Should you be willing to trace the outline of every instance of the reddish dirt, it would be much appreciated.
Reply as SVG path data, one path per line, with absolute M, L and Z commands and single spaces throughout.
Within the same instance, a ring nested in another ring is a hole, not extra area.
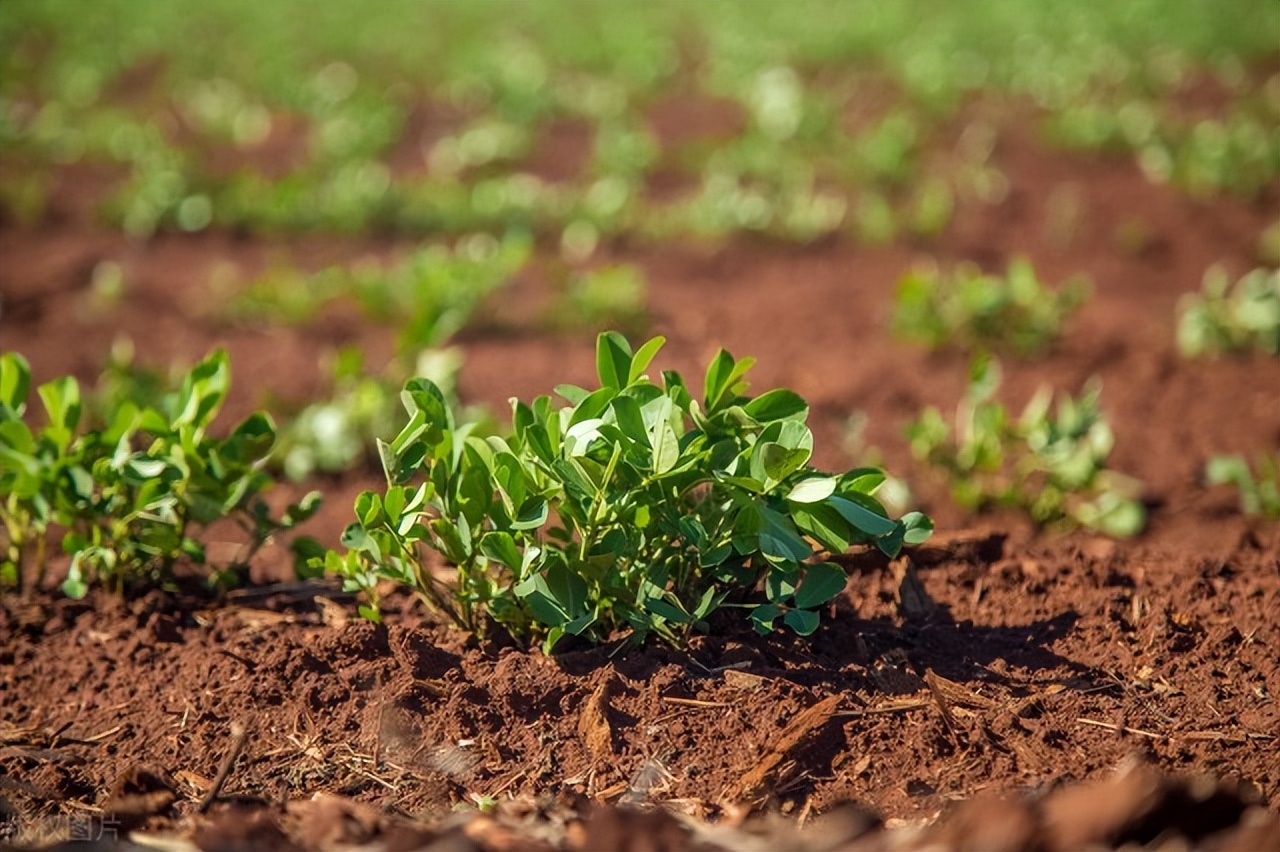
M 840 237 L 802 248 L 763 241 L 610 247 L 605 260 L 638 263 L 649 275 L 653 331 L 669 337 L 662 364 L 697 374 L 718 346 L 757 356 L 756 390 L 788 384 L 810 399 L 821 466 L 849 466 L 841 441 L 851 412 L 867 414 L 864 442 L 907 479 L 940 526 L 937 540 L 900 563 L 851 553 L 849 587 L 809 645 L 726 621 L 688 650 L 568 647 L 550 659 L 494 640 L 469 644 L 396 598 L 383 627 L 345 619 L 350 603 L 330 587 L 248 589 L 220 602 L 155 594 L 131 601 L 39 599 L 0 610 L 0 819 L 17 826 L 95 814 L 162 827 L 187 824 L 242 725 L 248 733 L 201 848 L 247 844 L 225 833 L 257 824 L 271 842 L 324 846 L 294 829 L 334 822 L 390 832 L 397 817 L 440 814 L 482 795 L 504 802 L 489 827 L 537 823 L 547 842 L 599 849 L 643 819 L 656 844 L 668 831 L 693 844 L 694 830 L 661 817 L 606 815 L 576 823 L 580 802 L 668 802 L 674 811 L 737 825 L 746 802 L 805 819 L 827 811 L 858 820 L 841 802 L 858 801 L 892 820 L 951 815 L 918 839 L 957 849 L 994 824 L 1009 849 L 1150 841 L 1198 802 L 1212 814 L 1182 834 L 1207 848 L 1258 848 L 1279 803 L 1280 525 L 1242 520 L 1228 491 L 1203 488 L 1198 473 L 1212 453 L 1280 448 L 1280 362 L 1258 356 L 1186 363 L 1173 346 L 1174 306 L 1215 261 L 1237 274 L 1254 265 L 1255 237 L 1277 215 L 1277 187 L 1257 202 L 1191 199 L 1146 182 L 1132 162 L 1050 152 L 1003 113 L 995 157 L 1011 188 L 999 205 L 965 204 L 937 242 L 866 249 Z M 1055 350 L 1037 362 L 1006 362 L 1004 397 L 1017 407 L 1043 382 L 1071 391 L 1096 373 L 1118 442 L 1112 465 L 1145 481 L 1151 528 L 1133 542 L 1039 535 L 1014 515 L 966 516 L 909 456 L 901 427 L 923 405 L 954 406 L 964 379 L 963 353 L 924 353 L 887 335 L 894 280 L 917 259 L 974 260 L 991 269 L 1027 254 L 1047 282 L 1086 272 L 1095 290 Z M 26 354 L 39 381 L 67 372 L 91 381 L 117 335 L 132 336 L 142 363 L 192 362 L 216 344 L 229 347 L 236 379 L 226 417 L 242 416 L 270 394 L 301 401 L 323 389 L 322 355 L 337 344 L 358 343 L 374 365 L 391 357 L 388 334 L 349 315 L 297 330 L 231 326 L 216 317 L 215 269 L 231 263 L 242 277 L 287 257 L 305 268 L 406 252 L 412 244 L 313 237 L 279 241 L 211 233 L 133 241 L 96 224 L 89 203 L 110 180 L 89 171 L 63 176 L 50 222 L 34 230 L 0 222 L 0 345 Z M 592 380 L 592 330 L 552 336 L 535 309 L 548 298 L 549 247 L 484 328 L 464 334 L 463 397 L 504 410 L 507 399 Z M 372 472 L 316 483 L 331 499 L 307 532 L 335 544 L 356 490 L 379 485 Z M 128 289 L 117 306 L 94 304 L 88 282 L 101 260 L 121 263 Z M 1225 786 L 1159 781 L 1139 769 L 1105 782 L 1113 768 L 1137 756 L 1166 772 L 1214 773 Z M 1118 816 L 1092 836 L 1061 833 L 1078 824 L 1110 802 Z M 686 115 L 681 103 L 657 108 L 655 130 L 666 141 Z M 1080 213 L 1064 228 L 1052 198 L 1070 197 Z M 289 809 L 275 804 L 319 793 L 346 798 Z M 265 552 L 259 574 L 278 574 L 283 547 Z M 492 835 L 469 848 L 501 848 Z

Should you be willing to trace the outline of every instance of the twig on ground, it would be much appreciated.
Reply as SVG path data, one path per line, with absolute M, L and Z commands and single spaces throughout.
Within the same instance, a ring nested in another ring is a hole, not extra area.
M 1076 721 L 1081 724 L 1102 728 L 1119 733 L 1133 734 L 1153 739 L 1168 739 L 1167 735 L 1157 733 L 1131 727 L 1118 725 L 1084 717 L 1078 717 Z
M 197 809 L 199 813 L 205 813 L 216 799 L 230 774 L 247 738 L 247 729 L 241 722 L 232 722 L 231 731 L 233 738 L 231 745 L 220 766 L 212 785 L 199 804 Z

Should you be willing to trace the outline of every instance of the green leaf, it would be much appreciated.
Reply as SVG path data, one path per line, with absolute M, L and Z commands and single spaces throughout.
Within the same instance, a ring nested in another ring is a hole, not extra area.
M 651 437 L 651 453 L 650 464 L 654 474 L 661 475 L 673 470 L 679 458 L 679 441 L 674 430 L 668 421 L 663 420 L 655 424 Z
M 456 519 L 434 518 L 428 522 L 428 526 L 437 539 L 438 548 L 448 561 L 455 565 L 465 565 L 472 555 L 471 544 L 470 525 L 465 515 L 458 515 Z
M 562 627 L 583 614 L 587 591 L 586 583 L 573 573 L 559 560 L 548 564 L 544 570 L 534 574 L 515 587 L 514 592 L 525 600 L 535 618 L 541 623 L 549 627 Z
M 570 635 L 579 635 L 595 623 L 597 619 L 595 612 L 588 612 L 579 616 L 563 626 L 563 630 Z
M 375 562 L 382 562 L 382 551 L 375 538 L 363 527 L 358 523 L 352 523 L 345 528 L 340 539 L 341 544 L 350 550 L 367 552 Z
M 210 423 L 222 404 L 229 389 L 230 379 L 229 359 L 225 350 L 218 349 L 192 368 L 185 377 L 177 397 L 176 414 L 172 424 L 175 428 L 182 425 L 189 425 L 202 430 Z
M 511 528 L 518 531 L 523 531 L 541 528 L 547 522 L 549 515 L 549 505 L 546 500 L 538 497 L 531 497 L 520 506 L 516 516 L 512 521 Z
M 740 384 L 740 379 L 755 363 L 755 358 L 747 358 L 737 361 L 726 351 L 721 349 L 713 359 L 707 370 L 704 383 L 704 402 L 708 415 L 715 413 L 723 406 L 731 404 L 743 388 Z
M 523 560 L 519 549 L 512 535 L 505 532 L 489 532 L 480 539 L 480 550 L 485 556 L 498 562 L 515 572 L 519 572 L 522 568 Z
M 34 449 L 35 440 L 30 430 L 25 423 L 19 420 L 12 420 L 0 422 L 0 453 L 0 457 L 7 457 L 13 460 L 24 459 L 35 465 L 36 461 L 31 455 Z
M 7 352 L 0 355 L 0 414 L 6 409 L 15 417 L 20 417 L 24 408 L 29 389 L 31 375 L 29 363 L 23 356 L 16 352 Z
M 806 569 L 804 578 L 795 594 L 794 605 L 804 609 L 811 609 L 827 603 L 843 591 L 847 581 L 847 577 L 843 569 L 831 563 L 810 564 Z
M 386 515 L 388 525 L 394 527 L 398 525 L 407 501 L 407 489 L 401 486 L 388 488 L 382 502 L 382 508 Z M 365 521 L 367 527 L 369 522 Z
M 375 528 L 380 520 L 382 509 L 382 498 L 374 491 L 363 491 L 357 498 L 355 504 L 355 514 L 365 529 Z
M 757 422 L 764 423 L 785 420 L 804 420 L 808 412 L 808 405 L 798 394 L 786 389 L 776 389 L 767 392 L 746 403 L 742 407 L 745 412 Z
M 444 439 L 446 433 L 452 431 L 454 427 L 451 411 L 443 391 L 431 380 L 419 376 L 407 380 L 401 394 L 402 403 L 411 416 L 419 412 L 424 416 L 420 422 L 424 428 L 420 438 L 433 447 L 439 445 Z
M 564 451 L 569 458 L 580 458 L 587 455 L 593 443 L 602 437 L 601 428 L 604 424 L 603 418 L 592 418 L 575 423 L 567 429 L 565 434 Z
M 719 608 L 729 594 L 729 590 L 718 590 L 713 586 L 705 589 L 693 614 L 698 621 L 702 621 Z
M 619 391 L 628 385 L 632 360 L 632 351 L 626 339 L 618 332 L 608 331 L 600 334 L 597 339 L 597 352 L 596 359 L 598 376 L 602 387 Z
M 762 522 L 762 527 L 759 533 L 759 549 L 762 554 L 770 559 L 800 562 L 810 557 L 813 551 L 809 544 L 797 533 L 789 518 L 765 506 L 757 506 Z
M 662 336 L 655 336 L 643 344 L 636 352 L 631 361 L 626 383 L 631 386 L 641 379 L 645 371 L 656 354 L 666 342 L 666 338 Z
M 687 624 L 693 621 L 694 617 L 672 603 L 660 598 L 648 598 L 644 603 L 645 609 L 657 615 L 674 624 Z
M 836 480 L 831 477 L 820 476 L 806 478 L 797 483 L 786 496 L 787 500 L 793 503 L 807 504 L 818 503 L 825 500 L 835 492 Z
M 765 590 L 767 599 L 771 602 L 779 604 L 784 604 L 793 596 L 800 581 L 800 568 L 795 562 L 787 562 L 780 565 L 775 565 L 771 567 L 765 579 Z
M 883 514 L 868 508 L 864 501 L 877 505 L 871 498 L 852 493 L 841 496 L 832 496 L 826 502 L 834 508 L 854 527 L 873 537 L 877 537 L 887 535 L 895 530 L 896 524 Z
M 601 419 L 617 394 L 616 390 L 611 387 L 603 387 L 589 394 L 574 406 L 569 422 L 570 426 L 589 420 Z
M 572 406 L 576 406 L 591 393 L 585 389 L 575 385 L 569 384 L 559 384 L 554 387 L 555 393 L 565 399 Z
M 803 636 L 811 635 L 819 627 L 820 617 L 818 613 L 804 609 L 789 609 L 784 617 L 784 623 L 788 626 L 797 634 Z
M 38 389 L 49 419 L 48 431 L 60 449 L 64 449 L 70 444 L 79 421 L 81 412 L 81 402 L 79 386 L 73 377 L 64 376 L 41 385 Z
M 522 465 L 517 457 L 509 451 L 494 455 L 493 478 L 508 512 L 514 514 L 524 503 L 528 486 Z
M 804 466 L 811 454 L 810 450 L 803 448 L 790 449 L 779 443 L 768 441 L 756 445 L 751 460 L 752 477 L 764 481 L 766 490 L 770 489 Z
M 921 544 L 931 536 L 934 530 L 934 525 L 932 519 L 920 512 L 911 512 L 903 515 L 900 520 L 904 528 L 903 538 L 905 543 L 911 545 Z
M 553 471 L 563 484 L 567 495 L 574 501 L 585 504 L 590 502 L 594 498 L 597 489 L 578 459 L 574 458 L 555 459 L 552 465 Z
M 138 454 L 129 460 L 127 468 L 138 481 L 158 478 L 169 469 L 169 464 L 163 459 L 150 458 L 144 455 Z
M 898 556 L 904 543 L 905 527 L 900 523 L 895 525 L 893 531 L 874 540 L 875 544 L 880 551 L 890 558 L 894 558 Z
M 236 463 L 244 465 L 251 464 L 266 457 L 276 441 L 276 428 L 270 417 L 265 412 L 255 412 L 238 425 L 224 443 L 224 450 Z
M 63 593 L 69 597 L 77 600 L 82 599 L 88 594 L 88 587 L 81 569 L 81 557 L 87 551 L 80 551 L 73 556 L 68 573 L 61 586 Z
M 768 603 L 757 606 L 752 609 L 749 616 L 757 633 L 766 635 L 773 631 L 773 623 L 783 612 L 777 604 Z
M 886 474 L 878 468 L 863 467 L 844 473 L 837 480 L 838 484 L 837 489 L 841 493 L 851 491 L 869 495 L 874 493 L 877 488 L 886 480 Z
M 640 405 L 634 397 L 627 395 L 619 395 L 611 403 L 614 420 L 623 434 L 632 441 L 647 449 L 650 447 L 648 431 L 642 414 Z
M 526 445 L 543 465 L 551 465 L 556 458 L 556 450 L 553 446 L 546 428 L 540 424 L 532 424 L 525 432 L 522 437 Z
M 550 629 L 541 647 L 541 649 L 544 655 L 551 655 L 556 645 L 566 632 L 563 627 L 558 626 Z
M 707 368 L 704 381 L 704 404 L 708 412 L 714 411 L 724 393 L 735 362 L 731 354 L 724 349 L 720 349 Z

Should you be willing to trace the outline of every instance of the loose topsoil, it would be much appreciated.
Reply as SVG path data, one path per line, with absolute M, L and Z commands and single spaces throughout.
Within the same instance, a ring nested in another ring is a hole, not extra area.
M 1258 201 L 1196 200 L 1147 182 L 1132 162 L 1054 152 L 1027 133 L 1003 133 L 995 157 L 1010 183 L 1002 203 L 964 206 L 936 242 L 868 248 L 840 238 L 801 248 L 745 238 L 725 244 L 613 245 L 606 259 L 640 264 L 649 275 L 653 331 L 669 337 L 662 364 L 696 374 L 717 347 L 758 357 L 754 389 L 788 385 L 810 399 L 820 467 L 849 466 L 841 444 L 850 413 L 866 414 L 862 443 L 876 448 L 938 521 L 939 535 L 901 560 L 849 553 L 849 585 L 809 643 L 781 633 L 760 637 L 732 619 L 688 649 L 566 646 L 551 658 L 495 638 L 472 643 L 432 621 L 407 598 L 392 598 L 384 627 L 354 620 L 352 602 L 331 585 L 250 587 L 217 602 L 185 594 L 8 601 L 0 614 L 0 825 L 27 832 L 89 818 L 160 829 L 188 824 L 237 742 L 240 754 L 221 788 L 211 832 L 235 824 L 292 825 L 283 803 L 322 793 L 344 797 L 339 822 L 447 814 L 452 808 L 524 802 L 545 828 L 588 801 L 622 805 L 661 801 L 678 813 L 736 824 L 751 806 L 807 821 L 852 800 L 890 820 L 925 820 L 963 800 L 1009 795 L 1047 802 L 1070 782 L 1093 781 L 1079 812 L 1094 813 L 1109 801 L 1130 816 L 1151 814 L 1101 781 L 1125 761 L 1142 760 L 1165 772 L 1213 773 L 1224 786 L 1183 798 L 1236 803 L 1189 835 L 1193 841 L 1280 803 L 1280 526 L 1241 518 L 1231 491 L 1204 488 L 1200 472 L 1209 455 L 1280 448 L 1280 362 L 1260 356 L 1186 362 L 1174 347 L 1175 305 L 1216 261 L 1235 276 L 1255 265 L 1256 236 L 1277 212 L 1276 187 Z M 1006 361 L 1004 396 L 1016 409 L 1044 382 L 1071 392 L 1097 374 L 1117 442 L 1111 465 L 1144 481 L 1151 525 L 1134 541 L 1039 534 L 1014 514 L 966 516 L 910 457 L 900 430 L 925 403 L 951 410 L 964 386 L 966 355 L 922 352 L 886 332 L 895 278 L 924 256 L 1000 269 L 1015 254 L 1028 254 L 1047 282 L 1086 272 L 1095 291 L 1051 353 L 1033 362 Z M 358 343 L 374 365 L 391 355 L 387 332 L 341 311 L 306 329 L 264 329 L 221 322 L 208 283 L 219 264 L 249 275 L 284 256 L 309 269 L 368 256 L 402 256 L 411 242 L 173 234 L 135 242 L 96 224 L 91 211 L 103 177 L 69 170 L 55 191 L 53 222 L 34 230 L 0 222 L 3 347 L 26 354 L 39 381 L 68 372 L 92 380 L 115 337 L 131 335 L 142 363 L 192 362 L 216 344 L 229 347 L 236 380 L 226 417 L 242 416 L 271 393 L 301 402 L 324 388 L 321 355 L 336 344 Z M 541 394 L 559 382 L 591 382 L 593 330 L 555 334 L 542 321 L 557 262 L 549 248 L 475 330 L 464 333 L 463 398 L 505 409 L 507 397 Z M 1044 811 L 1007 803 L 969 806 L 964 819 L 1003 830 L 1015 848 L 1063 848 L 1036 828 Z M 380 483 L 367 471 L 286 488 L 321 487 L 329 503 L 307 531 L 333 545 L 357 491 Z M 95 263 L 119 261 L 129 287 L 119 305 L 96 305 L 88 286 Z M 594 829 L 672 849 L 689 830 L 669 821 L 641 830 L 606 818 Z M 1064 232 L 1046 199 L 1071 195 L 1084 213 Z M 258 580 L 281 579 L 284 547 L 270 547 L 254 568 Z M 1146 842 L 1177 821 L 1169 817 L 1135 840 Z M 496 839 L 468 835 L 476 848 L 498 848 Z M 549 843 L 586 841 L 567 828 Z M 293 832 L 291 843 L 324 845 Z

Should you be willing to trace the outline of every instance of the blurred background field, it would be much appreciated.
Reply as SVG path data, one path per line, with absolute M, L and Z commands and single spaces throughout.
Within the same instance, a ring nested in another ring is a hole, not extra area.
M 765 378 L 815 393 L 829 451 L 907 463 L 906 416 L 958 394 L 968 353 L 991 346 L 1037 366 L 1011 369 L 1015 395 L 1025 398 L 1038 380 L 1077 388 L 1089 372 L 1125 371 L 1059 341 L 1073 312 L 1108 339 L 1173 341 L 1177 312 L 1210 269 L 1225 282 L 1280 263 L 1280 229 L 1274 220 L 1280 169 L 1280 7 L 1256 0 L 1045 4 L 1016 0 L 764 3 L 480 2 L 11 2 L 0 8 L 0 199 L 6 267 L 0 317 L 7 347 L 30 351 L 38 380 L 65 373 L 101 380 L 100 397 L 160 391 L 168 374 L 227 344 L 240 377 L 233 410 L 266 404 L 285 424 L 276 462 L 291 476 L 373 470 L 372 439 L 394 431 L 397 387 L 410 374 L 432 375 L 483 421 L 513 393 L 527 396 L 584 373 L 590 341 L 601 328 L 666 333 L 685 368 L 723 344 L 777 355 Z M 1264 282 L 1236 306 L 1269 319 L 1272 286 Z M 824 365 L 871 362 L 884 384 Z M 1154 327 L 1118 314 L 1143 301 Z M 1231 333 L 1179 327 L 1182 341 Z
M 600 238 L 759 231 L 803 241 L 850 227 L 870 240 L 942 229 L 958 197 L 998 195 L 1000 178 L 984 173 L 997 127 L 970 120 L 948 159 L 935 156 L 948 128 L 975 99 L 1022 107 L 1036 133 L 1058 146 L 1133 154 L 1149 177 L 1193 193 L 1255 195 L 1277 176 L 1275 41 L 1280 9 L 1256 0 L 1203 4 L 1132 0 L 1118 3 L 928 2 L 675 3 L 505 2 L 270 3 L 18 2 L 0 16 L 4 105 L 0 135 L 9 169 L 3 196 L 8 215 L 34 222 L 44 215 L 57 168 L 75 164 L 103 166 L 113 178 L 101 215 L 131 235 L 217 227 L 267 231 L 375 231 L 427 236 L 520 226 L 559 235 L 568 252 L 583 254 Z

